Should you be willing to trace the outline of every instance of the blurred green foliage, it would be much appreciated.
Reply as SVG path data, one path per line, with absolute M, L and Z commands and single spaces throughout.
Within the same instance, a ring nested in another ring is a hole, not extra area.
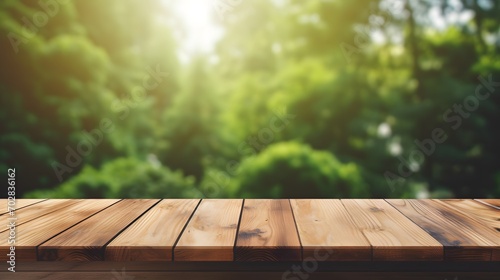
M 244 160 L 239 168 L 238 178 L 234 181 L 235 196 L 249 198 L 262 196 L 267 197 L 313 198 L 318 197 L 369 197 L 368 189 L 362 178 L 357 166 L 353 163 L 342 164 L 330 153 L 323 151 L 315 151 L 306 145 L 294 142 L 282 142 L 271 146 L 258 155 Z
M 29 1 L 0 0 L 0 123 L 0 169 L 16 168 L 18 197 L 417 197 L 500 197 L 500 131 L 497 126 L 500 121 L 500 2 L 491 0 L 420 0 L 307 0 L 261 0 L 243 1 L 220 18 L 214 9 L 214 19 L 224 33 L 211 52 L 190 53 L 190 60 L 181 61 L 185 31 L 181 15 L 175 13 L 170 1 L 143 0 Z M 435 129 L 441 129 L 446 139 L 441 143 L 431 142 Z M 108 120 L 113 128 L 112 132 L 101 131 L 102 120 Z M 427 156 L 416 143 L 426 143 Z M 477 92 L 489 95 L 480 101 Z
M 193 177 L 184 177 L 180 171 L 174 172 L 164 167 L 147 162 L 143 162 L 129 158 L 120 158 L 105 163 L 99 171 L 90 166 L 85 166 L 79 174 L 73 177 L 59 186 L 55 192 L 51 191 L 39 190 L 31 192 L 28 197 L 74 198 L 105 198 L 109 197 L 132 198 L 169 197 L 177 198 L 188 197 L 200 197 L 200 192 L 196 190 Z

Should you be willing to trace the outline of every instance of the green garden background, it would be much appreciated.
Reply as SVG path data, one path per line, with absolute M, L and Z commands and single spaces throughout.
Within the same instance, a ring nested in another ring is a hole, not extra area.
M 21 1 L 2 0 L 0 4 L 0 85 L 1 101 L 0 170 L 16 168 L 16 197 L 80 198 L 255 197 L 344 197 L 374 198 L 383 197 L 500 197 L 500 2 L 491 0 L 237 0 L 189 1 L 162 1 L 106 0 L 65 1 L 59 0 Z M 189 29 L 189 24 L 200 20 L 199 13 L 209 14 L 218 36 L 207 34 L 206 29 Z M 212 36 L 213 44 L 196 45 L 203 36 Z M 179 13 L 179 5 L 189 8 Z

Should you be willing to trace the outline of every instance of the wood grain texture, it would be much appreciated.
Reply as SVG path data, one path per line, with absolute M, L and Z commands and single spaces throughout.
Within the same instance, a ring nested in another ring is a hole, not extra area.
M 495 208 L 500 210 L 500 199 L 476 199 L 476 201 L 480 202 L 487 205 Z
M 353 199 L 351 200 L 343 199 L 342 202 L 358 227 L 369 241 L 373 248 L 373 260 L 413 261 L 426 260 L 442 260 L 443 256 L 443 248 L 441 244 L 386 202 L 384 200 L 376 199 L 362 200 L 364 199 Z
M 500 240 L 500 209 L 496 209 L 471 199 L 443 199 L 445 200 L 440 200 L 455 209 L 461 211 L 491 227 L 498 232 Z
M 156 269 L 163 270 L 165 264 L 179 265 L 192 263 L 210 272 L 225 271 L 226 264 L 240 271 L 249 271 L 248 265 L 269 271 L 281 264 L 312 265 L 316 262 L 324 262 L 320 266 L 334 265 L 336 270 L 339 266 L 356 265 L 366 268 L 369 264 L 386 265 L 403 271 L 406 262 L 419 263 L 434 270 L 460 263 L 459 269 L 477 264 L 495 264 L 500 262 L 500 209 L 493 205 L 497 200 L 448 199 L 444 200 L 414 200 L 392 199 L 387 200 L 313 199 L 264 199 L 234 200 L 216 199 L 198 200 L 165 199 L 111 200 L 88 199 L 84 200 L 34 200 L 18 201 L 16 215 L 21 221 L 16 224 L 16 259 L 25 271 L 34 271 L 35 266 L 25 267 L 25 263 L 49 260 L 82 271 L 99 267 L 96 263 L 112 262 L 126 264 L 137 267 L 136 263 L 157 263 Z M 5 266 L 10 245 L 7 240 L 10 233 L 4 227 L 0 233 L 0 259 Z M 90 264 L 83 267 L 77 263 Z
M 160 200 L 156 199 L 135 199 L 133 200 L 122 200 L 107 208 L 41 245 L 38 248 L 38 254 L 39 260 L 56 261 L 54 260 L 75 261 L 100 261 L 104 260 L 104 246 L 136 219 L 152 206 Z
M 292 261 L 301 260 L 301 247 L 296 227 L 289 200 L 283 199 L 254 199 L 250 200 L 245 200 L 235 250 L 235 261 Z
M 497 235 L 496 241 L 500 240 L 500 208 L 498 209 L 489 206 L 474 200 L 466 199 L 445 199 L 438 202 L 442 202 L 458 211 L 460 211 L 479 221 L 492 228 L 494 233 Z M 492 247 L 492 261 L 500 261 L 500 246 Z M 500 245 L 498 241 L 496 245 Z
M 47 199 L 16 199 L 15 202 L 15 208 L 16 210 L 21 209 L 27 206 L 41 202 Z M 8 207 L 8 199 L 4 198 L 3 198 L 1 199 L 0 200 L 0 216 L 9 212 Z
M 497 245 L 494 240 L 497 236 L 493 229 L 463 213 L 455 210 L 438 201 L 426 200 L 410 200 L 392 199 L 387 201 L 440 242 L 444 246 L 445 260 L 476 261 L 491 261 L 492 251 Z
M 200 199 L 165 199 L 156 205 L 130 226 L 109 244 L 106 246 L 105 259 L 108 261 L 170 261 L 173 259 L 172 250 L 175 243 L 185 225 L 198 204 Z
M 484 220 L 480 219 L 479 216 L 484 215 L 479 212 L 475 212 L 477 215 L 468 215 L 468 213 L 460 210 L 455 207 L 453 207 L 448 204 L 443 200 L 434 199 L 432 201 L 445 206 L 459 212 L 463 213 L 471 219 L 464 219 L 463 222 L 466 223 L 472 223 L 471 226 L 476 230 L 476 234 L 481 236 L 481 237 L 493 242 L 496 245 L 488 245 L 492 252 L 491 255 L 491 261 L 500 261 L 500 232 L 496 228 L 492 227 L 484 222 Z M 499 215 L 497 215 L 497 219 L 500 220 L 500 215 L 500 211 L 496 211 Z
M 54 212 L 69 206 L 81 200 L 73 199 L 49 199 L 51 200 L 47 200 L 34 204 L 30 205 L 21 209 L 17 210 L 15 215 L 17 219 L 16 223 L 18 226 L 47 214 Z M 0 233 L 8 230 L 7 228 L 0 231 Z
M 174 261 L 231 261 L 234 259 L 233 252 L 233 248 L 235 241 L 239 218 L 243 201 L 240 199 L 203 199 L 186 227 L 174 249 Z
M 17 227 L 16 232 L 16 241 L 15 245 L 16 251 L 16 260 L 20 262 L 37 260 L 37 254 L 36 250 L 37 246 L 62 232 L 103 209 L 119 201 L 118 199 L 104 199 L 102 200 L 81 200 L 67 207 L 40 217 Z M 6 261 L 10 245 L 8 241 L 9 232 L 2 232 L 0 235 L 0 261 Z
M 290 200 L 300 238 L 302 244 L 303 258 L 311 257 L 311 258 L 322 261 L 351 261 L 355 260 L 362 261 L 369 261 L 372 257 L 372 249 L 369 242 L 355 223 L 339 199 L 293 199 Z

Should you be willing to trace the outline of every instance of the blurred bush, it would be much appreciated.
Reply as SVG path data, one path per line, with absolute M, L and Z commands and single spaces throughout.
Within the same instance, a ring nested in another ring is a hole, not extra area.
M 296 142 L 282 142 L 270 146 L 257 156 L 250 157 L 244 160 L 239 168 L 238 175 L 232 183 L 233 196 L 246 198 L 255 197 L 278 198 L 280 197 L 293 198 L 336 197 L 365 197 L 369 195 L 367 186 L 362 179 L 360 171 L 355 163 L 342 163 L 329 152 L 313 150 L 307 145 Z
M 90 166 L 85 166 L 80 173 L 53 190 L 41 190 L 28 193 L 27 197 L 73 198 L 162 198 L 199 197 L 200 193 L 195 189 L 194 178 L 190 176 L 186 177 L 179 171 L 174 172 L 158 163 L 143 161 L 131 158 L 120 158 L 104 164 L 100 170 L 98 170 Z

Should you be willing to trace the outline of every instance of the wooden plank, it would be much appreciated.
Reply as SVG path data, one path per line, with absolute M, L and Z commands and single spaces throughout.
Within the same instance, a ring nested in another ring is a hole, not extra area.
M 17 209 L 15 214 L 16 222 L 16 226 L 18 226 L 47 214 L 54 212 L 67 207 L 79 201 L 80 200 L 68 199 L 50 199 L 34 204 L 28 206 L 18 210 Z M 7 228 L 0 231 L 0 233 L 10 230 Z
M 216 272 L 196 271 L 173 272 L 165 271 L 158 272 L 144 271 L 128 271 L 123 267 L 120 268 L 114 268 L 108 271 L 72 272 L 22 272 L 18 273 L 4 272 L 0 272 L 0 278 L 6 280 L 16 280 L 20 279 L 27 280 L 58 280 L 77 279 L 81 280 L 112 279 L 120 280 L 131 279 L 152 280 L 163 279 L 215 280 L 226 279 L 251 280 L 259 279 L 264 280 L 287 279 L 293 280 L 298 279 L 323 280 L 364 280 L 368 279 L 373 280 L 419 280 L 423 279 L 428 280 L 495 280 L 500 278 L 500 272 L 470 272 L 452 271 L 420 272 L 322 272 L 309 273 L 305 271 L 300 271 L 294 275 L 289 276 L 281 272 L 264 272 L 258 271 L 236 272 L 230 272 L 220 271 Z
M 491 227 L 498 232 L 500 240 L 500 209 L 493 208 L 481 203 L 474 200 L 466 199 L 443 199 L 445 200 L 440 200 L 456 210 L 461 211 Z
M 39 260 L 55 261 L 100 261 L 104 260 L 104 246 L 136 219 L 160 200 L 157 199 L 129 199 L 122 200 L 91 217 L 50 240 L 44 243 L 38 247 L 38 256 Z
M 26 206 L 15 213 L 23 221 L 17 224 L 16 245 L 16 261 L 51 260 L 71 261 L 76 260 L 153 261 L 220 261 L 238 260 L 242 262 L 259 260 L 272 261 L 299 261 L 303 259 L 318 261 L 366 261 L 371 259 L 370 250 L 372 245 L 373 260 L 402 261 L 434 260 L 439 259 L 465 261 L 500 261 L 500 210 L 478 201 L 470 200 L 337 200 L 322 199 L 315 200 L 238 200 L 203 200 L 193 214 L 199 200 L 125 200 L 110 206 L 119 200 L 109 200 L 103 207 L 102 200 L 47 200 Z M 0 231 L 0 260 L 5 261 L 9 249 L 7 229 Z
M 243 201 L 242 199 L 203 199 L 182 234 L 174 249 L 174 261 L 233 261 L 233 248 L 235 241 L 239 218 Z
M 171 261 L 173 257 L 172 249 L 183 228 L 194 211 L 200 200 L 198 199 L 167 199 L 160 202 L 130 226 L 109 244 L 106 246 L 105 259 L 108 261 Z
M 479 235 L 483 238 L 495 244 L 492 246 L 488 245 L 492 252 L 491 255 L 491 261 L 500 261 L 500 233 L 497 229 L 486 224 L 481 220 L 476 218 L 472 215 L 469 215 L 465 212 L 459 210 L 453 207 L 441 200 L 432 200 L 448 208 L 466 215 L 468 219 L 462 221 L 472 223 L 472 228 L 477 232 L 475 233 Z M 500 214 L 496 216 L 500 219 Z M 500 210 L 495 212 L 500 213 Z M 478 215 L 481 213 L 475 213 Z
M 352 217 L 358 227 L 363 233 L 373 247 L 373 260 L 413 261 L 426 260 L 442 260 L 443 256 L 443 248 L 441 244 L 386 202 L 384 200 L 376 199 L 365 200 L 361 199 L 353 199 L 351 200 L 343 199 L 342 202 Z
M 497 238 L 496 234 L 492 229 L 478 221 L 437 201 L 425 200 L 410 200 L 392 199 L 387 201 L 440 242 L 444 246 L 445 260 L 476 261 L 487 261 L 491 260 L 492 251 L 497 245 L 494 239 Z
M 34 204 L 47 200 L 48 199 L 16 199 L 15 202 L 15 207 L 16 211 L 23 208 L 28 206 Z M 0 215 L 2 215 L 8 213 L 9 211 L 7 207 L 8 205 L 8 199 L 5 198 L 0 200 Z
M 235 260 L 240 261 L 294 261 L 301 260 L 301 246 L 296 227 L 289 200 L 283 199 L 253 199 L 251 200 L 245 200 L 235 250 Z
M 466 199 L 449 199 L 445 200 L 439 200 L 455 210 L 462 212 L 492 228 L 494 233 L 497 235 L 496 241 L 500 240 L 500 208 L 498 209 L 489 206 L 474 200 Z M 500 248 L 493 248 L 491 257 L 492 261 L 500 261 Z M 496 245 L 500 245 L 498 241 Z
M 370 261 L 372 257 L 372 249 L 369 242 L 355 223 L 339 199 L 294 199 L 290 200 L 303 250 L 303 258 L 311 258 L 322 261 Z
M 500 210 L 500 199 L 476 199 L 476 201 L 480 202 L 487 205 L 495 208 Z
M 100 200 L 81 200 L 67 207 L 40 217 L 17 227 L 16 232 L 15 251 L 16 261 L 20 262 L 37 260 L 36 247 L 46 241 L 76 224 L 81 221 L 109 206 L 119 201 L 118 199 L 102 199 Z M 2 232 L 0 235 L 0 261 L 7 261 L 7 254 L 12 244 L 8 243 L 9 232 Z
M 443 271 L 500 272 L 500 267 L 497 262 L 464 262 L 442 261 L 416 261 L 412 262 L 390 261 L 344 261 L 318 262 L 317 268 L 311 259 L 306 258 L 304 261 L 297 262 L 239 262 L 235 261 L 231 262 L 225 261 L 192 262 L 140 261 L 125 261 L 115 262 L 105 261 L 83 262 L 63 262 L 24 261 L 16 263 L 16 272 L 43 271 L 109 271 L 114 268 L 126 267 L 127 271 L 203 271 L 233 271 L 237 272 L 260 271 L 271 271 L 284 272 L 289 270 L 296 271 L 295 267 L 300 267 L 303 272 L 306 268 L 308 271 L 325 272 L 350 272 L 354 271 L 359 272 L 373 272 L 377 271 L 396 272 L 424 272 Z

